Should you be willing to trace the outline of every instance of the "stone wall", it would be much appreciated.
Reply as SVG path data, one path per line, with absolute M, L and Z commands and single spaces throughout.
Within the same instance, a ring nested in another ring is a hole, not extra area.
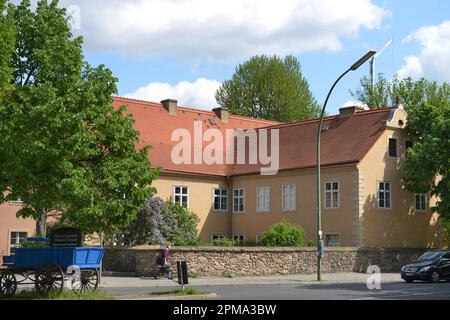
M 233 247 L 173 247 L 172 252 L 172 269 L 176 270 L 175 261 L 187 260 L 189 275 L 196 277 L 252 276 L 259 275 L 292 274 L 304 274 L 316 272 L 316 248 L 289 248 Z M 399 249 L 361 248 L 328 248 L 325 252 L 323 267 L 323 272 L 333 273 L 344 272 L 366 272 L 368 265 L 378 265 L 383 272 L 399 272 L 402 265 L 407 264 L 426 250 L 424 249 L 409 249 L 403 248 Z M 156 258 L 160 251 L 160 247 L 145 246 L 130 248 L 108 248 L 103 263 L 105 271 L 134 272 L 142 276 L 150 276 L 155 269 Z

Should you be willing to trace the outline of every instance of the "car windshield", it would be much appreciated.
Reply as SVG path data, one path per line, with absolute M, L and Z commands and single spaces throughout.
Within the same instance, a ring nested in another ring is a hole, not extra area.
M 441 252 L 426 252 L 426 253 L 419 257 L 418 260 L 425 260 L 434 261 L 438 259 L 439 259 L 442 254 Z

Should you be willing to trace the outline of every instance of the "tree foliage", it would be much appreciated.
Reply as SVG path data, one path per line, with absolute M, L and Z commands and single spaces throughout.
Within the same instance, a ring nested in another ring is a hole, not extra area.
M 218 104 L 229 109 L 234 114 L 284 122 L 288 122 L 313 118 L 318 116 L 320 111 L 317 103 L 310 90 L 308 82 L 302 75 L 300 63 L 295 57 L 290 55 L 282 59 L 277 56 L 268 56 L 262 55 L 253 57 L 244 63 L 238 66 L 231 80 L 225 81 L 216 94 L 216 99 Z
M 12 69 L 10 66 L 11 59 L 14 51 L 15 39 L 15 31 L 13 27 L 13 22 L 10 17 L 4 14 L 6 0 L 0 0 L 0 44 L 1 42 L 0 51 L 0 109 L 4 98 L 10 91 L 11 87 Z
M 7 105 L 0 110 L 0 131 L 2 138 L 2 153 L 0 187 L 7 195 L 0 202 L 21 198 L 25 205 L 17 214 L 22 217 L 31 217 L 40 221 L 38 233 L 45 234 L 44 226 L 49 213 L 57 214 L 65 223 L 79 227 L 85 232 L 113 232 L 116 228 L 126 226 L 134 218 L 147 197 L 152 193 L 151 182 L 155 179 L 157 172 L 151 169 L 148 157 L 148 146 L 136 151 L 136 145 L 140 140 L 139 132 L 134 129 L 134 121 L 131 116 L 125 114 L 125 107 L 116 110 L 112 106 L 112 95 L 117 93 L 117 80 L 105 66 L 92 67 L 83 61 L 81 37 L 74 38 L 67 22 L 66 9 L 58 7 L 58 2 L 38 1 L 35 12 L 31 8 L 30 1 L 24 0 L 18 5 L 9 4 L 7 17 L 13 21 L 17 32 L 14 53 L 11 61 L 13 90 L 8 97 Z
M 176 245 L 187 245 L 194 244 L 198 241 L 197 236 L 197 226 L 199 222 L 198 216 L 177 204 L 173 204 L 171 200 L 167 202 L 156 196 L 151 196 L 139 212 L 136 219 L 131 222 L 128 228 L 118 235 L 122 238 L 121 242 L 126 245 L 146 245 L 172 243 Z
M 299 226 L 285 222 L 281 222 L 273 226 L 262 235 L 261 242 L 263 246 L 274 247 L 300 247 L 305 246 L 306 242 L 306 235 L 304 230 Z

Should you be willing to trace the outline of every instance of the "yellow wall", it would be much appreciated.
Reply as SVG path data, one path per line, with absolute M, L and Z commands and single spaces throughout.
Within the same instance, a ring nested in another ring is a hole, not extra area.
M 386 131 L 358 166 L 360 174 L 361 190 L 361 200 L 362 232 L 364 245 L 369 246 L 392 247 L 415 247 L 419 248 L 432 247 L 439 247 L 439 228 L 437 222 L 438 215 L 432 213 L 429 208 L 435 204 L 436 200 L 428 198 L 427 212 L 416 212 L 414 205 L 414 195 L 403 189 L 402 180 L 402 167 L 405 154 L 405 142 L 407 138 L 405 131 L 398 128 L 398 121 L 402 120 L 406 124 L 406 113 L 399 109 L 389 125 Z M 392 190 L 391 198 L 392 204 L 390 209 L 379 209 L 377 201 L 377 181 L 390 181 Z M 388 147 L 389 138 L 398 138 L 399 158 L 389 158 Z
M 247 240 L 256 240 L 256 236 L 263 233 L 274 224 L 284 220 L 291 223 L 299 225 L 305 230 L 308 240 L 316 241 L 317 236 L 316 193 L 316 174 L 314 170 L 304 170 L 279 173 L 276 177 L 248 176 L 233 178 L 233 188 L 246 188 L 246 213 L 233 213 L 233 233 L 245 235 Z M 357 167 L 351 166 L 344 167 L 326 168 L 322 169 L 322 215 L 324 239 L 326 234 L 339 234 L 341 246 L 353 246 L 353 199 L 352 195 L 353 181 L 353 174 Z M 338 181 L 340 185 L 340 209 L 324 209 L 324 185 L 325 181 Z M 282 185 L 291 184 L 296 185 L 297 199 L 295 212 L 282 212 Z M 256 190 L 257 186 L 270 186 L 270 213 L 256 213 Z
M 183 175 L 171 175 L 164 173 L 159 176 L 158 180 L 154 181 L 152 185 L 157 189 L 157 195 L 164 200 L 169 199 L 173 194 L 173 186 L 185 186 L 189 187 L 189 210 L 197 214 L 200 218 L 199 229 L 199 234 L 204 240 L 209 242 L 210 238 L 213 233 L 228 234 L 230 226 L 230 220 L 228 212 L 215 212 L 213 209 L 213 188 L 227 188 L 227 182 L 226 178 L 218 177 L 193 176 Z

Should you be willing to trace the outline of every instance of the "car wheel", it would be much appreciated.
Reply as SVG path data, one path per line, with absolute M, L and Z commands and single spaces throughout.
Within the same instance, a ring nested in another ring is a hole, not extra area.
M 438 271 L 433 271 L 430 276 L 430 278 L 431 282 L 436 283 L 440 282 L 441 278 L 440 280 L 440 275 Z
M 411 279 L 406 279 L 404 280 L 408 283 L 412 283 L 414 281 Z

